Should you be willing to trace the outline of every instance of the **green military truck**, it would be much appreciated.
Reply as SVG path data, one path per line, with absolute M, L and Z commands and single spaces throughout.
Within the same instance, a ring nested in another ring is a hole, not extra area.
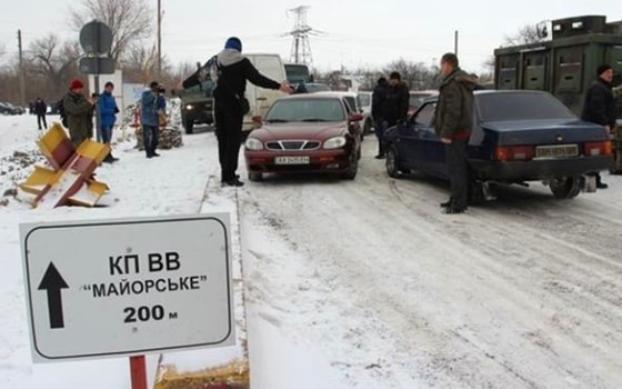
M 182 101 L 181 112 L 182 124 L 185 129 L 186 134 L 193 134 L 195 124 L 203 124 L 212 125 L 214 122 L 214 103 L 213 92 L 214 86 L 212 81 L 208 80 L 203 82 L 199 85 L 185 89 L 180 92 L 180 97 Z
M 495 50 L 496 65 L 495 78 L 495 89 L 519 89 L 542 90 L 551 92 L 573 111 L 580 116 L 586 91 L 595 80 L 598 66 L 607 63 L 614 67 L 616 75 L 614 85 L 619 85 L 622 81 L 622 22 L 607 23 L 606 16 L 583 16 L 552 21 L 552 40 L 519 46 L 502 48 Z M 622 101 L 621 99 L 619 114 L 622 115 Z
M 546 41 L 518 46 L 495 49 L 495 89 L 522 89 L 547 91 L 553 94 L 575 113 L 580 116 L 587 91 L 596 78 L 597 68 L 603 64 L 609 64 L 614 68 L 615 76 L 613 84 L 617 87 L 622 84 L 622 21 L 608 23 L 605 16 L 581 16 L 552 21 L 552 39 Z M 618 126 L 615 143 L 616 155 L 616 171 L 622 171 L 622 99 L 620 89 L 616 88 L 618 111 Z

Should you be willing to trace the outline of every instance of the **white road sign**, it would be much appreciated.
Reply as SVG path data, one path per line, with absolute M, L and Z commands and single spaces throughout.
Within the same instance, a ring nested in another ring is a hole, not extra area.
M 21 226 L 22 253 L 34 359 L 40 361 L 132 355 L 173 349 L 227 346 L 235 343 L 228 215 L 219 214 L 206 216 L 71 223 L 30 224 Z

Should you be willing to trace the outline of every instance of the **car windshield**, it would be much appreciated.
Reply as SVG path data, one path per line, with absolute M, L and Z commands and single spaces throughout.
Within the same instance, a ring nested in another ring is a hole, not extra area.
M 338 99 L 292 99 L 277 101 L 268 113 L 266 117 L 266 122 L 337 122 L 345 120 L 345 115 L 343 107 Z
M 215 88 L 215 83 L 210 80 L 208 80 L 203 82 L 202 81 L 201 85 L 198 84 L 192 87 L 184 89 L 182 93 L 183 94 L 187 95 L 196 94 L 204 94 L 207 96 L 212 96 L 213 91 Z
M 305 65 L 285 65 L 286 72 L 288 81 L 294 83 L 298 83 L 302 82 L 307 83 L 310 81 L 310 75 L 308 67 Z
M 564 106 L 561 102 L 551 95 L 547 93 L 491 93 L 489 94 L 481 94 L 476 97 L 482 121 L 503 121 L 526 120 L 567 119 L 576 119 L 576 116 Z
M 351 96 L 346 96 L 345 98 L 349 105 L 352 111 L 356 111 L 358 109 L 355 98 Z

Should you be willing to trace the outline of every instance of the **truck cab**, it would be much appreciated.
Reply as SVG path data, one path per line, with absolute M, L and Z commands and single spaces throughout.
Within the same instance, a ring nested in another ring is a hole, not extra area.
M 181 109 L 182 124 L 185 130 L 186 134 L 193 134 L 195 124 L 203 124 L 212 125 L 214 122 L 214 100 L 213 96 L 214 84 L 210 79 L 199 84 L 189 88 L 183 89 L 179 94 L 182 102 Z

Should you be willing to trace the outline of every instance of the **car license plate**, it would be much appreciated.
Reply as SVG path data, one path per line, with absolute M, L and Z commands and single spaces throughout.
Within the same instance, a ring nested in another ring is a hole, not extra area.
M 275 164 L 278 165 L 309 165 L 310 163 L 310 157 L 308 156 L 282 156 L 280 157 L 276 157 L 275 160 Z
M 576 157 L 579 155 L 579 148 L 577 144 L 570 144 L 566 145 L 540 146 L 536 147 L 536 159 L 556 159 Z

